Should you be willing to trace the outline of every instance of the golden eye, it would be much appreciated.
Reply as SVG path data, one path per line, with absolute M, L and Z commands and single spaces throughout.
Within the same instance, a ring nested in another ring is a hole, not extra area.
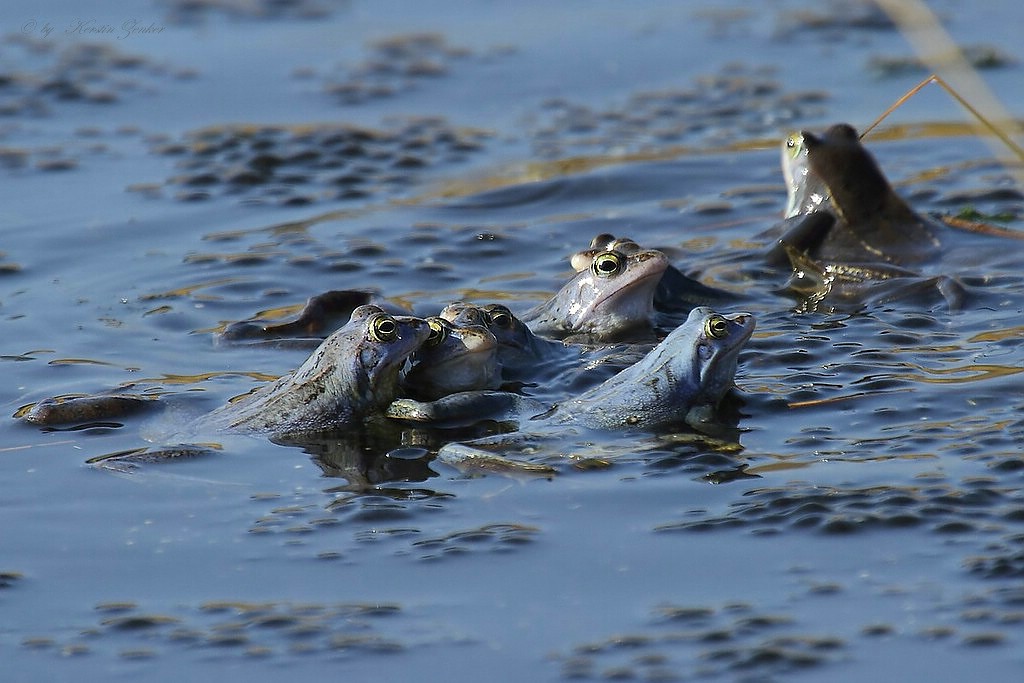
M 369 331 L 370 337 L 373 341 L 386 343 L 397 339 L 399 330 L 398 323 L 389 315 L 381 313 L 375 316 L 371 320 L 369 326 Z
M 508 328 L 512 327 L 513 317 L 509 309 L 504 306 L 495 304 L 487 307 L 486 310 L 490 323 L 501 328 Z
M 621 272 L 625 266 L 625 259 L 623 255 L 616 251 L 606 251 L 595 256 L 591 266 L 593 273 L 599 277 L 611 277 Z
M 705 323 L 705 334 L 709 337 L 716 339 L 721 339 L 727 336 L 728 330 L 728 321 L 723 317 L 717 314 L 709 317 Z
M 789 136 L 785 143 L 791 157 L 795 158 L 802 152 L 803 146 L 803 136 L 799 133 L 794 133 Z
M 447 321 L 438 317 L 430 317 L 427 321 L 430 331 L 427 339 L 424 343 L 424 347 L 428 348 L 436 346 L 445 340 L 448 335 L 449 325 Z

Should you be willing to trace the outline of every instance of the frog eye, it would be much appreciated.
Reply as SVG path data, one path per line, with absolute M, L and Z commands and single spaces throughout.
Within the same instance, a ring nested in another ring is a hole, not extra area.
M 606 251 L 595 256 L 591 266 L 593 273 L 599 277 L 610 277 L 618 274 L 625 268 L 625 259 L 622 254 L 616 251 Z
M 630 238 L 618 238 L 610 245 L 615 250 L 622 253 L 634 253 L 641 250 L 638 244 Z
M 790 155 L 795 158 L 797 156 L 803 151 L 803 136 L 799 133 L 792 133 L 786 140 L 785 145 Z
M 436 317 L 427 318 L 429 329 L 428 339 L 424 342 L 424 346 L 428 348 L 436 346 L 445 340 L 448 335 L 449 328 L 447 323 L 444 319 Z
M 369 333 L 370 337 L 373 341 L 385 343 L 396 340 L 399 336 L 399 330 L 398 323 L 390 315 L 384 314 L 378 314 L 371 319 L 369 326 Z
M 509 309 L 501 305 L 491 305 L 487 310 L 489 320 L 492 324 L 502 328 L 508 328 L 512 326 L 513 318 Z
M 723 317 L 717 314 L 709 317 L 705 322 L 705 334 L 709 337 L 716 339 L 721 339 L 727 336 L 728 330 L 728 321 Z

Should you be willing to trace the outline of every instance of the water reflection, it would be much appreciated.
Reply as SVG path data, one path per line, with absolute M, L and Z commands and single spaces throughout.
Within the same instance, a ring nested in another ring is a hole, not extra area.
M 1015 375 L 1024 372 L 1024 368 L 1017 366 L 1006 366 L 994 364 L 981 364 L 976 363 L 962 366 L 941 368 L 930 368 L 914 364 L 907 364 L 907 367 L 918 371 L 921 373 L 904 375 L 907 379 L 920 382 L 942 384 L 959 384 L 1001 378 Z
M 411 448 L 404 445 L 403 434 L 390 430 L 367 430 L 370 434 L 356 433 L 339 434 L 332 436 L 304 436 L 276 437 L 271 440 L 278 444 L 298 448 L 310 455 L 325 477 L 345 479 L 347 483 L 343 486 L 331 487 L 330 492 L 344 491 L 362 493 L 373 491 L 374 495 L 386 495 L 401 499 L 409 495 L 405 489 L 386 486 L 395 482 L 423 482 L 438 475 L 428 467 L 431 456 L 429 449 L 422 447 Z

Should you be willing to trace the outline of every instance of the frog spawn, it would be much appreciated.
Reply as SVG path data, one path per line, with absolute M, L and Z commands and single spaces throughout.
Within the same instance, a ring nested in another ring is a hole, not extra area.
M 326 201 L 356 201 L 374 197 L 400 195 L 418 178 L 430 173 L 432 168 L 459 162 L 481 147 L 487 136 L 483 131 L 452 126 L 438 116 L 408 119 L 380 129 L 344 124 L 299 126 L 249 125 L 219 126 L 187 133 L 181 140 L 153 140 L 153 152 L 177 159 L 178 173 L 161 184 L 144 184 L 132 188 L 158 194 L 164 185 L 176 190 L 175 198 L 185 201 L 200 201 L 220 195 L 236 197 L 248 204 L 304 205 Z
M 193 75 L 189 70 L 155 62 L 144 56 L 125 52 L 113 47 L 113 43 L 87 42 L 34 38 L 27 32 L 41 28 L 34 19 L 25 23 L 24 33 L 13 33 L 0 38 L 5 58 L 5 72 L 0 78 L 0 115 L 34 117 L 57 114 L 70 103 L 112 104 L 126 97 L 139 97 L 156 89 L 162 80 L 187 78 Z M 88 20 L 78 20 L 81 25 L 88 25 Z
M 578 155 L 602 154 L 611 156 L 629 153 L 666 154 L 666 147 L 672 145 L 712 148 L 736 139 L 736 132 L 770 134 L 788 122 L 813 118 L 820 115 L 825 94 L 820 91 L 785 91 L 776 78 L 753 69 L 732 65 L 715 74 L 699 77 L 689 87 L 637 93 L 619 105 L 600 110 L 588 105 L 559 98 L 549 100 L 530 130 L 535 154 L 544 158 L 562 158 Z

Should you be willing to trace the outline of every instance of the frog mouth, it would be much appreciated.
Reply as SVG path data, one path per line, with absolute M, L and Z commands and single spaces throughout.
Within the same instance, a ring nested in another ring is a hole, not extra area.
M 743 346 L 751 338 L 755 328 L 754 317 L 748 313 L 741 313 L 729 318 L 730 321 L 741 326 L 742 331 L 736 342 L 736 346 Z
M 485 357 L 496 352 L 496 347 L 485 348 L 467 349 L 442 361 L 435 363 L 435 368 L 457 368 L 461 367 L 466 363 L 477 364 L 481 364 L 485 362 Z
M 636 294 L 638 289 L 642 290 L 644 285 L 652 279 L 656 278 L 660 280 L 666 268 L 652 270 L 651 272 L 635 278 L 630 282 L 619 288 L 605 294 L 594 302 L 592 309 L 599 310 L 608 300 L 626 295 L 633 296 Z M 651 288 L 652 299 L 651 304 L 653 307 L 653 288 Z
M 486 340 L 478 340 L 469 344 L 463 343 L 458 353 L 453 354 L 442 360 L 431 363 L 435 369 L 440 368 L 458 368 L 467 361 L 475 364 L 479 364 L 485 362 L 487 356 L 497 354 L 497 344 Z

